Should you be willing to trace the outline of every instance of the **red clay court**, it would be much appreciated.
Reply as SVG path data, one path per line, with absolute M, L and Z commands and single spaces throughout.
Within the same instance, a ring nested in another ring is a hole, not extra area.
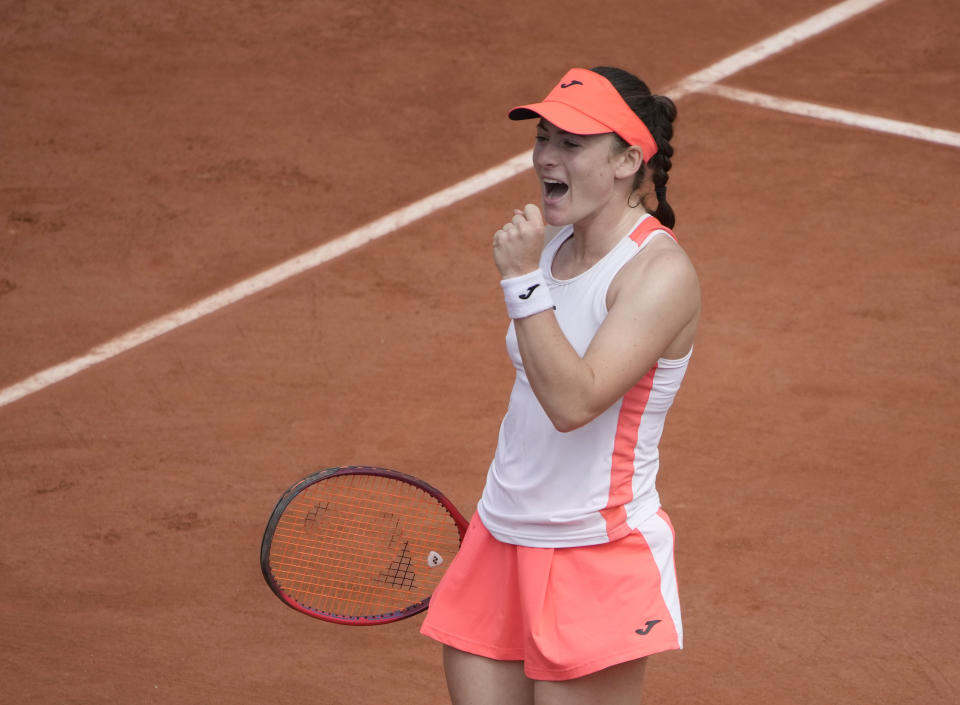
M 679 115 L 669 190 L 680 237 L 702 276 L 704 312 L 693 361 L 663 436 L 660 490 L 678 533 L 678 569 L 687 648 L 651 659 L 643 702 L 715 705 L 826 703 L 946 705 L 960 701 L 960 476 L 960 8 L 954 0 L 551 2 L 182 2 L 0 2 L 0 670 L 4 702 L 71 704 L 447 703 L 438 645 L 418 635 L 420 617 L 381 627 L 341 627 L 309 619 L 280 604 L 261 579 L 257 557 L 264 524 L 282 490 L 316 468 L 352 464 L 380 465 L 423 477 L 469 514 L 480 493 L 513 376 L 502 344 L 507 324 L 489 237 L 516 205 L 538 198 L 532 171 L 522 169 L 534 127 L 506 120 L 507 109 L 539 98 L 570 66 L 623 65 L 678 101 Z

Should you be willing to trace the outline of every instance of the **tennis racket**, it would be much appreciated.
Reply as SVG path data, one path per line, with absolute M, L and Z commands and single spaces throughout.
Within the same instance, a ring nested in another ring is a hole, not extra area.
M 353 466 L 330 468 L 314 473 L 289 488 L 282 496 L 271 514 L 262 539 L 260 561 L 264 578 L 277 597 L 293 609 L 316 618 L 340 624 L 361 625 L 383 624 L 410 617 L 426 609 L 431 595 L 458 550 L 468 523 L 451 502 L 436 489 L 416 478 L 389 469 Z

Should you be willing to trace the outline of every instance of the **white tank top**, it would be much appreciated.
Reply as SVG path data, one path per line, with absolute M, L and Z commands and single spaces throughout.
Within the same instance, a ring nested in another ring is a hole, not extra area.
M 538 402 L 527 380 L 512 321 L 506 336 L 507 351 L 517 371 L 507 411 L 501 423 L 498 444 L 477 509 L 486 528 L 501 542 L 536 547 L 566 547 L 604 543 L 621 538 L 656 513 L 660 505 L 655 483 L 659 467 L 658 446 L 666 416 L 685 373 L 693 349 L 681 360 L 662 359 L 624 396 L 588 424 L 566 434 L 556 430 Z M 626 237 L 587 271 L 569 280 L 556 280 L 552 275 L 552 261 L 561 244 L 573 233 L 570 225 L 561 230 L 545 247 L 539 262 L 556 305 L 556 317 L 564 335 L 582 358 L 607 313 L 606 302 L 608 288 L 616 273 L 654 237 L 673 234 L 653 217 L 645 214 Z

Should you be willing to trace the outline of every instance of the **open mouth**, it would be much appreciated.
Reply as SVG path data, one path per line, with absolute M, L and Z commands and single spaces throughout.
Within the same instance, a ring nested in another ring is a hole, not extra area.
M 555 202 L 562 198 L 567 192 L 570 189 L 566 183 L 558 180 L 543 178 L 544 195 L 546 202 Z

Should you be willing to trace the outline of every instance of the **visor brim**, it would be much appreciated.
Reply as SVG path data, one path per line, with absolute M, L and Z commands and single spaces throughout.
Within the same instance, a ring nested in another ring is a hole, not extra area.
M 522 120 L 538 118 L 543 118 L 560 129 L 571 134 L 590 135 L 614 132 L 610 127 L 586 115 L 580 111 L 563 103 L 547 101 L 539 103 L 516 107 L 507 114 L 511 120 Z

